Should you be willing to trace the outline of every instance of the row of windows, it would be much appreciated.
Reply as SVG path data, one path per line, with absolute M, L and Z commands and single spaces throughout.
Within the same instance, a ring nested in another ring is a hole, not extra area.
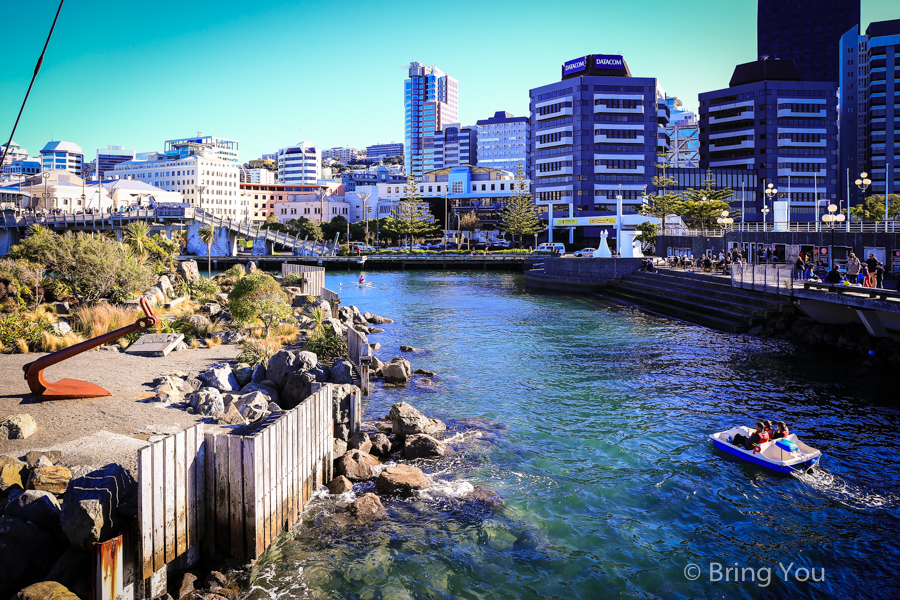
M 625 200 L 633 200 L 642 198 L 642 192 L 638 190 L 620 190 L 616 188 L 605 188 L 603 189 L 598 189 L 594 190 L 594 196 L 616 197 L 620 195 Z
M 827 108 L 823 105 L 815 104 L 791 103 L 780 103 L 776 106 L 780 110 L 788 109 L 794 112 L 811 113 L 817 113 Z
M 627 109 L 634 109 L 642 106 L 642 100 L 624 99 L 607 99 L 603 98 L 601 99 L 595 99 L 594 104 L 596 106 L 604 106 L 608 108 Z
M 778 183 L 786 186 L 791 185 L 816 185 L 823 186 L 826 182 L 835 186 L 838 180 L 835 178 L 828 179 L 824 178 L 806 177 L 778 177 Z M 786 188 L 781 191 L 787 190 L 789 188 Z
M 538 122 L 536 126 L 537 129 L 543 129 L 550 128 L 566 124 L 572 123 L 574 119 L 572 116 L 567 116 L 565 117 L 556 118 Z
M 594 144 L 593 149 L 597 151 L 617 152 L 624 153 L 636 153 L 653 152 L 657 151 L 655 147 L 638 145 L 625 145 L 603 144 Z
M 602 166 L 613 169 L 636 169 L 644 166 L 644 160 L 632 160 L 610 159 L 597 159 L 595 162 L 595 166 Z
M 755 92 L 752 91 L 736 95 L 732 95 L 706 100 L 700 100 L 700 106 L 706 106 L 708 101 L 709 106 L 742 100 L 756 96 L 761 96 L 774 95 L 792 97 L 816 97 L 823 98 L 832 96 L 836 93 L 825 90 L 799 90 L 789 89 L 783 90 L 769 89 L 767 90 L 759 90 Z
M 537 114 L 541 116 L 551 114 L 558 112 L 564 108 L 571 107 L 573 105 L 571 101 L 566 101 L 540 107 L 536 110 Z
M 572 196 L 572 190 L 556 190 L 558 191 L 537 192 L 536 197 L 537 201 L 546 202 L 559 201 Z
M 548 92 L 537 96 L 532 99 L 539 102 L 541 101 L 564 96 L 571 94 L 573 92 L 573 88 L 568 88 L 561 90 Z
M 542 173 L 556 171 L 562 168 L 567 167 L 572 167 L 574 162 L 570 161 L 561 161 L 542 163 L 537 164 L 537 170 Z
M 744 135 L 740 136 L 734 136 L 723 138 L 718 138 L 709 140 L 710 145 L 723 146 L 737 145 L 744 141 L 753 141 L 755 137 L 754 135 Z M 704 145 L 702 141 L 700 145 Z
M 803 143 L 816 143 L 825 140 L 826 136 L 824 134 L 812 133 L 778 133 L 778 139 L 787 139 L 794 142 Z
M 635 129 L 596 129 L 593 135 L 603 135 L 608 138 L 625 139 L 635 139 L 644 135 L 644 131 Z
M 538 177 L 538 184 L 545 184 L 566 183 L 574 181 L 572 175 L 564 175 L 566 176 L 544 177 Z
M 543 135 L 537 137 L 537 142 L 542 144 L 545 143 L 549 143 L 563 141 L 564 138 L 571 138 L 574 134 L 570 131 L 566 131 L 562 132 L 557 132 L 549 134 Z
M 782 163 L 778 163 L 778 167 L 782 169 L 789 169 L 796 172 L 816 172 L 826 167 L 825 163 L 807 163 L 786 162 Z

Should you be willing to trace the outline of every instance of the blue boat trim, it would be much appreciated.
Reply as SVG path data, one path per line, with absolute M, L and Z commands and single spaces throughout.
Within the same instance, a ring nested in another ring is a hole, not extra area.
M 737 457 L 741 459 L 777 472 L 788 474 L 799 470 L 801 471 L 811 467 L 818 463 L 820 456 L 803 463 L 799 463 L 790 466 L 786 465 L 778 465 L 768 461 L 759 459 L 751 453 L 740 449 L 728 443 L 723 442 L 714 438 L 710 438 L 716 448 Z

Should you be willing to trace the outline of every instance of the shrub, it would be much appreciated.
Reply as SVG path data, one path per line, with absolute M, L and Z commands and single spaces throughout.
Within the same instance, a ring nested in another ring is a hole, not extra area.
M 265 337 L 268 338 L 271 327 L 278 323 L 288 320 L 292 315 L 290 304 L 288 298 L 274 278 L 267 274 L 258 272 L 247 276 L 237 283 L 229 296 L 229 304 L 232 317 L 240 323 L 247 325 L 251 324 L 257 319 L 261 320 L 265 328 Z
M 73 329 L 88 338 L 93 338 L 132 324 L 141 316 L 143 316 L 143 311 L 128 309 L 106 303 L 101 303 L 91 306 L 80 306 L 73 311 L 70 325 Z
M 248 364 L 254 366 L 261 364 L 266 367 L 270 358 L 281 348 L 281 343 L 277 340 L 260 340 L 249 338 L 241 342 L 241 351 L 237 360 Z
M 305 343 L 304 349 L 311 352 L 315 353 L 318 359 L 322 361 L 336 360 L 340 358 L 349 358 L 349 353 L 346 340 L 338 336 L 331 329 L 325 329 L 321 333 L 312 335 Z
M 211 279 L 202 277 L 190 285 L 190 293 L 192 298 L 202 303 L 214 299 L 215 294 L 220 293 L 221 289 L 219 285 Z
M 209 337 L 204 340 L 208 348 L 213 348 L 217 346 L 221 345 L 222 342 L 220 338 L 214 337 Z
M 75 332 L 70 332 L 60 336 L 53 332 L 47 331 L 42 332 L 41 350 L 45 352 L 54 352 L 74 345 L 85 341 L 85 338 Z
M 284 276 L 282 280 L 281 285 L 287 287 L 301 287 L 305 279 L 302 273 L 296 272 L 292 272 Z
M 41 345 L 44 332 L 49 330 L 50 324 L 46 317 L 35 318 L 19 312 L 0 315 L 0 344 L 9 351 L 17 348 L 21 352 L 26 353 L 33 348 L 38 349 Z
M 241 264 L 235 264 L 225 272 L 225 275 L 233 279 L 235 283 L 241 280 L 246 274 L 245 267 Z

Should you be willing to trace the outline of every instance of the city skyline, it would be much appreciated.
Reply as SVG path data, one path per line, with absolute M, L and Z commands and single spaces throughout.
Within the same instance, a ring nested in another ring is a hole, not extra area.
M 432 27 L 409 28 L 411 10 L 428 24 L 447 12 L 402 1 L 386 4 L 385 10 L 348 12 L 337 21 L 327 7 L 269 3 L 264 10 L 232 2 L 201 2 L 177 8 L 176 14 L 102 1 L 93 3 L 91 13 L 66 3 L 14 139 L 34 157 L 50 139 L 72 141 L 86 149 L 85 160 L 93 160 L 92 149 L 118 144 L 139 152 L 161 150 L 165 140 L 202 133 L 239 140 L 243 162 L 308 139 L 322 148 L 341 146 L 357 147 L 403 140 L 403 87 L 408 61 L 433 64 L 459 81 L 459 122 L 468 125 L 502 110 L 521 116 L 528 113 L 528 89 L 556 77 L 563 61 L 592 52 L 623 54 L 636 77 L 657 77 L 667 94 L 680 96 L 686 109 L 697 112 L 697 94 L 726 86 L 735 65 L 756 59 L 756 0 L 744 0 L 721 6 L 709 0 L 694 5 L 697 11 L 680 11 L 670 3 L 653 0 L 638 13 L 618 4 L 570 3 L 569 12 L 585 16 L 548 31 L 539 10 L 508 2 L 494 3 L 502 24 L 454 31 L 453 43 L 435 47 Z M 0 137 L 7 139 L 57 5 L 53 0 L 5 7 L 4 15 L 21 30 L 15 52 L 10 52 L 0 77 Z M 899 16 L 889 0 L 862 0 L 862 25 Z M 483 6 L 465 2 L 458 5 L 459 14 L 481 14 Z M 385 32 L 403 30 L 402 34 L 378 44 Z M 655 11 L 666 16 L 647 24 L 646 15 Z M 334 25 L 311 29 L 310 21 Z

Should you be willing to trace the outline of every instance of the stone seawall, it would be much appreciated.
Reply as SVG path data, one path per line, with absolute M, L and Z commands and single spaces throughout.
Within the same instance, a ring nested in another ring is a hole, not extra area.
M 525 272 L 525 285 L 530 288 L 569 292 L 591 292 L 596 291 L 638 270 L 643 259 L 639 258 L 547 258 L 544 262 L 544 268 Z

